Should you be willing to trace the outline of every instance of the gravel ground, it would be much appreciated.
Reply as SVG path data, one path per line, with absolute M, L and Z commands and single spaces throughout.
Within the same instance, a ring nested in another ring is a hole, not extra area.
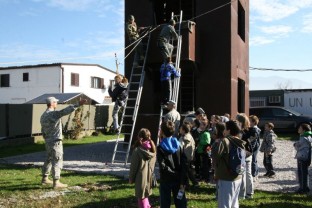
M 120 176 L 127 178 L 129 169 L 129 165 L 125 166 L 122 164 L 110 164 L 115 142 L 111 141 L 112 142 L 106 142 L 70 147 L 64 149 L 64 169 L 81 172 L 92 172 L 100 174 L 108 174 Z M 255 190 L 261 190 L 277 192 L 294 192 L 298 187 L 298 183 L 296 179 L 296 161 L 294 158 L 295 152 L 293 146 L 293 142 L 289 141 L 281 141 L 276 141 L 277 150 L 274 154 L 273 161 L 273 165 L 277 175 L 273 178 L 262 177 L 265 172 L 262 162 L 263 160 L 263 153 L 259 153 L 258 158 L 258 162 L 260 170 L 259 177 L 255 184 Z M 0 159 L 0 163 L 42 166 L 45 155 L 45 152 L 38 152 L 40 153 L 35 153 L 11 157 Z M 312 170 L 310 170 L 310 184 L 312 184 Z
M 297 169 L 297 160 L 293 158 L 295 157 L 295 152 L 292 141 L 287 141 L 277 140 L 276 143 L 277 150 L 273 155 L 273 166 L 277 175 L 273 178 L 262 177 L 266 172 L 263 165 L 263 153 L 260 152 L 258 155 L 258 164 L 260 169 L 259 174 L 258 181 L 255 182 L 255 190 L 261 190 L 277 192 L 292 192 L 298 189 L 299 185 L 298 184 L 296 175 Z M 309 176 L 310 181 L 309 184 L 312 184 L 312 171 L 310 167 Z

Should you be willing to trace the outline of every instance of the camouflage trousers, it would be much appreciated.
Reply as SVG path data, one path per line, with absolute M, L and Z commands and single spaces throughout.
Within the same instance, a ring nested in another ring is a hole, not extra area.
M 160 47 L 160 52 L 164 62 L 166 62 L 167 58 L 167 57 L 171 57 L 172 55 L 173 49 L 173 45 L 171 45 L 171 44 L 167 42 L 159 41 L 158 44 L 159 49 Z
M 55 141 L 51 142 L 46 142 L 45 145 L 47 156 L 46 160 L 42 168 L 42 172 L 43 176 L 48 176 L 52 169 L 52 175 L 53 179 L 60 179 L 60 176 L 61 170 L 63 166 L 63 148 L 62 141 Z

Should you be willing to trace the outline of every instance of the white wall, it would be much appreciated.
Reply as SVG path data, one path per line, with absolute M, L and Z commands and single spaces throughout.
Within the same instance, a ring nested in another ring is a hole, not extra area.
M 104 99 L 105 96 L 109 96 L 108 91 L 108 87 L 110 83 L 110 80 L 113 80 L 116 74 L 112 72 L 98 66 L 88 65 L 62 65 L 64 69 L 64 93 L 71 92 L 81 92 L 100 103 L 103 103 Z M 103 78 L 106 89 L 101 89 L 91 88 L 91 77 L 96 77 Z M 71 86 L 71 73 L 78 73 L 79 75 L 79 87 L 73 86 Z
M 285 92 L 284 97 L 284 106 L 287 108 L 292 109 L 300 113 L 307 115 L 312 115 L 312 89 L 311 91 L 291 92 Z
M 8 103 L 15 104 L 24 103 L 46 93 L 62 93 L 62 70 L 60 66 L 48 66 L 10 69 L 0 70 L 0 74 L 10 74 L 10 87 L 0 87 L 0 103 Z M 72 93 L 76 92 L 83 93 L 100 103 L 103 103 L 105 96 L 108 96 L 108 88 L 110 81 L 114 79 L 116 73 L 107 70 L 96 65 L 61 64 L 64 69 L 64 93 Z M 91 76 L 103 78 L 106 89 L 101 89 L 91 88 Z M 71 73 L 79 73 L 79 87 L 71 86 Z M 23 73 L 29 73 L 29 81 L 23 82 Z
M 10 74 L 10 87 L 0 87 L 0 103 L 8 103 L 17 104 L 26 102 L 45 93 L 60 93 L 60 78 L 61 74 L 60 67 L 56 66 L 51 66 L 49 67 L 20 68 L 12 69 L 0 70 L 0 74 Z M 29 73 L 29 81 L 23 81 L 23 73 Z

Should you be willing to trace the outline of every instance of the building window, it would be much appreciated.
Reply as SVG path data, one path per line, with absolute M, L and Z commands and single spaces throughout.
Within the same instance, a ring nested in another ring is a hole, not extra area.
M 112 88 L 115 84 L 115 80 L 110 80 L 110 85 Z
M 71 86 L 79 86 L 79 74 L 77 73 L 71 73 Z
M 239 0 L 238 3 L 238 34 L 241 38 L 244 42 L 245 40 L 245 11 L 243 7 L 240 2 Z
M 103 78 L 95 77 L 91 77 L 91 88 L 103 89 L 105 88 L 104 84 L 104 80 Z
M 23 82 L 29 81 L 29 73 L 23 73 Z
M 0 77 L 1 75 L 0 83 L 0 87 L 10 87 L 10 75 L 8 74 L 1 74 Z
M 281 103 L 281 96 L 269 96 L 269 103 Z
M 250 100 L 250 107 L 255 107 L 266 106 L 266 98 L 264 97 L 251 97 Z

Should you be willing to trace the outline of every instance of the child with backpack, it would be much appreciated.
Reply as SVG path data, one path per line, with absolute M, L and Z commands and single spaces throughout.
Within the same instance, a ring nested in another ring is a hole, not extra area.
M 297 166 L 298 170 L 297 171 L 299 183 L 299 189 L 295 192 L 298 194 L 305 194 L 310 192 L 308 180 L 309 182 L 309 176 L 308 169 L 311 164 L 311 154 L 312 134 L 310 125 L 306 124 L 301 124 L 299 128 L 298 127 L 298 132 L 300 135 L 299 141 L 295 142 L 294 146 L 297 152 L 295 157 L 297 160 Z
M 129 176 L 129 183 L 135 183 L 135 195 L 138 200 L 138 208 L 150 208 L 151 206 L 147 197 L 152 194 L 152 186 L 151 188 L 152 181 L 152 177 L 154 170 L 156 159 L 156 148 L 154 143 L 151 138 L 151 134 L 148 129 L 142 128 L 138 134 L 138 139 L 135 144 L 135 148 L 132 154 L 131 161 Z
M 160 184 L 159 188 L 160 194 L 160 207 L 169 208 L 171 204 L 171 196 L 173 193 L 174 202 L 175 206 L 179 208 L 187 208 L 187 202 L 185 194 L 185 187 L 187 183 L 187 175 L 188 165 L 186 156 L 180 143 L 173 135 L 175 130 L 175 126 L 173 122 L 169 121 L 164 121 L 166 122 L 162 122 L 160 132 L 161 141 L 157 148 L 157 160 L 159 164 L 160 180 Z
M 263 141 L 260 148 L 260 152 L 263 152 L 264 154 L 263 160 L 263 164 L 266 170 L 266 173 L 263 175 L 266 177 L 271 177 L 269 178 L 275 177 L 275 173 L 274 168 L 272 163 L 273 159 L 273 153 L 275 152 L 276 148 L 275 143 L 274 145 L 276 138 L 277 140 L 277 135 L 273 132 L 274 124 L 270 122 L 269 122 L 265 124 L 263 137 Z
M 222 139 L 217 143 L 216 150 L 217 150 L 214 155 L 215 162 L 215 179 L 219 182 L 217 183 L 218 189 L 218 208 L 228 207 L 230 208 L 235 207 L 239 207 L 238 196 L 239 196 L 241 181 L 242 183 L 242 173 L 244 170 L 245 157 L 244 142 L 239 137 L 241 129 L 236 121 L 231 120 L 225 123 L 225 131 L 226 138 Z

